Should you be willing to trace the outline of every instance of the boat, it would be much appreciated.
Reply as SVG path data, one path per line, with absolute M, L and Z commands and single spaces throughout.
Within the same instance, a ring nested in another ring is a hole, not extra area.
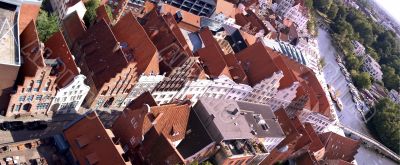
M 343 107 L 342 103 L 339 98 L 339 92 L 335 91 L 335 89 L 333 88 L 334 87 L 328 84 L 328 89 L 331 97 L 334 102 L 337 106 L 340 112 L 343 108 Z

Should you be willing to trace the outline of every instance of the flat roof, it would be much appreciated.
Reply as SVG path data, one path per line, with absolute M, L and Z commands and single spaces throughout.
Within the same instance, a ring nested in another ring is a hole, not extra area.
M 17 6 L 10 4 L 2 2 L 0 2 L 0 64 L 15 65 L 20 65 L 19 47 L 18 36 L 18 20 L 17 11 L 16 13 Z

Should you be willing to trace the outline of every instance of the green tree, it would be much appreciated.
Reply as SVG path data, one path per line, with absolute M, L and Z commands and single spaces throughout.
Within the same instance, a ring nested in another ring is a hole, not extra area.
M 365 72 L 359 73 L 354 72 L 354 70 L 353 70 L 351 75 L 353 79 L 355 86 L 360 89 L 368 89 L 371 87 L 372 81 L 371 83 L 371 78 L 369 74 L 370 73 Z
M 113 20 L 113 16 L 111 7 L 109 5 L 105 5 L 105 7 L 108 17 L 112 20 Z
M 42 10 L 41 9 L 37 18 L 36 23 L 37 28 L 40 41 L 44 42 L 48 40 L 47 39 L 51 37 L 53 33 L 57 32 L 59 30 L 58 25 L 57 18 L 55 15 L 47 13 L 46 11 Z
M 312 9 L 313 7 L 313 0 L 305 0 L 305 5 L 308 9 Z
M 332 20 L 334 20 L 336 17 L 339 9 L 337 5 L 336 4 L 332 4 L 329 9 L 327 13 L 328 18 Z
M 84 16 L 84 18 L 83 18 L 86 25 L 86 26 L 90 26 L 95 22 L 97 15 L 96 10 L 99 6 L 100 5 L 100 1 L 98 0 L 89 0 L 89 1 L 85 3 L 85 6 L 87 10 Z M 111 16 L 110 18 L 112 18 Z
M 385 65 L 382 66 L 383 78 L 384 86 L 389 89 L 394 89 L 396 90 L 400 88 L 400 76 L 395 73 L 395 69 L 389 66 Z
M 378 137 L 383 144 L 398 154 L 400 154 L 400 116 L 400 105 L 394 103 L 388 99 L 384 98 L 377 103 L 374 108 L 375 109 L 375 113 L 371 120 L 368 122 L 368 126 Z
M 332 3 L 332 0 L 314 0 L 314 3 L 313 4 L 315 8 L 324 13 L 329 10 L 330 7 Z

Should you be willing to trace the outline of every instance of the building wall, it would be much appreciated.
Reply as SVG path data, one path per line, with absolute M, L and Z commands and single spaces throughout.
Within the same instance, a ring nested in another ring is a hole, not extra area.
M 167 0 L 166 3 L 181 9 L 192 13 L 201 16 L 209 16 L 214 12 L 215 8 L 215 4 L 211 4 L 209 3 L 205 0 L 182 0 L 184 1 L 178 0 Z
M 10 65 L 0 64 L 0 75 L 8 75 L 6 76 L 0 76 L 0 112 L 5 112 L 7 111 L 7 107 L 10 100 L 10 95 L 13 91 L 13 87 L 17 78 L 18 73 L 20 66 L 14 65 Z
M 332 124 L 333 124 L 333 121 L 326 117 L 318 113 L 309 111 L 310 110 L 303 109 L 305 110 L 301 111 L 299 115 L 298 114 L 299 119 L 302 123 L 306 123 L 307 122 L 311 124 L 316 132 L 318 133 L 322 133 L 326 131 L 327 127 Z
M 272 110 L 275 111 L 282 107 L 286 108 L 292 101 L 296 96 L 297 90 L 298 86 L 299 88 L 299 84 L 298 82 L 294 82 L 290 87 L 283 89 L 279 90 L 275 96 L 268 102 L 271 107 Z
M 284 135 L 283 137 L 268 137 L 264 138 L 263 144 L 266 149 L 267 149 L 268 153 L 270 153 L 281 141 L 285 139 Z
M 122 105 L 125 106 L 129 104 L 130 102 L 136 98 L 141 94 L 147 91 L 152 92 L 153 90 L 159 82 L 160 82 L 166 77 L 163 75 L 141 75 L 138 81 L 125 99 Z
M 381 72 L 381 67 L 372 57 L 368 55 L 364 60 L 363 68 L 362 66 L 363 71 L 368 72 L 375 80 L 382 81 L 383 75 L 382 70 Z
M 100 110 L 110 108 L 124 108 L 122 104 L 128 94 L 134 86 L 136 82 L 137 78 L 136 67 L 136 63 L 130 63 L 130 64 L 119 73 L 118 73 L 112 78 L 107 82 L 103 84 L 101 88 L 97 89 L 91 77 L 93 74 L 85 67 L 81 65 L 82 71 L 87 77 L 86 82 L 90 87 L 90 91 L 84 101 L 84 106 L 88 108 Z
M 292 7 L 287 11 L 285 12 L 284 17 L 285 17 L 291 20 L 297 24 L 298 25 L 298 29 L 305 29 L 307 27 L 308 17 L 308 16 L 303 14 L 301 10 L 302 7 L 301 7 L 299 3 L 298 5 Z
M 54 113 L 77 113 L 82 103 L 86 96 L 89 91 L 89 86 L 87 86 L 83 81 L 87 78 L 83 75 L 78 75 L 74 77 L 74 79 L 66 86 L 58 90 L 56 95 L 50 107 L 50 111 Z
M 18 86 L 15 94 L 11 94 L 11 98 L 8 106 L 6 116 L 25 115 L 45 114 L 49 108 L 53 98 L 56 94 L 55 83 L 55 76 L 50 76 L 51 67 L 47 66 L 38 69 L 34 77 L 25 77 L 23 84 Z
M 84 15 L 85 14 L 87 9 L 86 9 L 84 4 L 83 1 L 81 1 L 72 6 L 68 7 L 65 5 L 71 0 L 50 0 L 51 5 L 56 14 L 58 15 L 59 21 L 63 20 L 65 17 L 72 13 L 76 11 L 80 19 L 83 19 Z
M 246 101 L 263 104 L 268 104 L 269 101 L 277 94 L 280 83 L 279 84 L 280 79 L 284 76 L 282 71 L 277 71 L 279 72 L 276 72 L 270 77 L 263 80 L 254 86 L 253 89 L 252 93 L 245 98 L 244 100 Z

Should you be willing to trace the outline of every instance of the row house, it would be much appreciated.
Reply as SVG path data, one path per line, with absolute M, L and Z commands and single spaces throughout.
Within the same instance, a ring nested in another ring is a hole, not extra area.
M 297 24 L 299 30 L 300 29 L 301 30 L 306 29 L 309 16 L 308 15 L 308 10 L 304 5 L 304 1 L 300 0 L 282 0 L 278 2 L 277 3 L 276 8 L 274 8 L 275 12 L 279 15 L 286 18 L 291 20 Z
M 193 56 L 192 52 L 173 15 L 170 13 L 164 15 L 160 14 L 154 9 L 146 15 L 143 19 L 143 26 L 147 34 L 156 47 L 159 52 L 159 57 L 160 73 L 168 73 L 172 71 L 176 67 L 178 67 L 185 63 L 188 58 Z
M 0 32 L 2 35 L 2 42 L 0 46 L 1 55 L 0 64 L 0 75 L 8 75 L 6 76 L 0 76 L 0 113 L 4 115 L 7 110 L 10 99 L 10 95 L 14 92 L 13 88 L 17 79 L 18 74 L 22 64 L 22 60 L 23 56 L 21 55 L 20 48 L 22 48 L 20 39 L 20 35 L 26 28 L 31 21 L 36 19 L 39 13 L 40 8 L 42 1 L 40 0 L 35 1 L 29 0 L 9 1 L 1 0 L 2 4 L 0 8 L 0 12 L 2 16 L 0 23 L 2 26 Z
M 159 73 L 158 64 L 158 54 L 157 50 L 143 28 L 132 14 L 127 14 L 120 19 L 114 26 L 110 26 L 104 19 L 98 22 L 88 29 L 80 36 L 76 37 L 72 35 L 76 40 L 75 52 L 77 64 L 82 69 L 82 73 L 87 77 L 86 82 L 90 87 L 90 91 L 85 100 L 83 106 L 87 108 L 98 109 L 117 108 L 121 108 L 122 104 L 124 100 L 136 83 L 139 75 L 150 75 Z
M 176 94 L 180 91 L 185 87 L 185 83 L 199 79 L 205 79 L 205 75 L 204 71 L 199 64 L 198 59 L 197 57 L 189 57 L 182 66 L 174 68 L 170 74 L 166 75 L 166 77 L 162 81 L 157 84 L 152 93 L 153 96 L 157 103 L 158 104 L 164 104 L 172 102 L 176 96 Z
M 216 21 L 218 23 L 229 25 L 234 25 L 236 21 L 235 20 L 235 16 L 239 11 L 235 5 L 235 4 L 229 2 L 224 0 L 217 0 L 216 2 L 216 6 L 215 10 L 211 16 L 209 18 Z
M 328 127 L 334 124 L 334 120 L 327 117 L 316 112 L 312 112 L 308 110 L 304 109 L 306 110 L 301 111 L 299 115 L 298 116 L 299 120 L 303 123 L 308 123 L 312 124 L 313 127 L 317 133 L 320 133 L 327 132 Z
M 283 108 L 275 112 L 282 129 L 285 133 L 286 137 L 271 153 L 262 164 L 274 164 L 278 162 L 286 161 L 286 160 L 298 162 L 303 162 L 305 153 L 310 159 L 307 160 L 314 160 L 314 164 L 333 161 L 339 161 L 346 164 L 351 164 L 354 160 L 354 158 L 360 145 L 360 142 L 337 134 L 332 132 L 318 133 L 310 123 L 304 123 L 303 125 L 297 117 L 290 119 Z
M 136 83 L 128 95 L 125 99 L 123 103 L 123 107 L 127 105 L 133 100 L 145 92 L 152 92 L 159 82 L 160 83 L 165 77 L 165 75 L 141 75 L 139 78 L 138 82 Z
M 76 12 L 81 20 L 83 20 L 83 18 L 87 10 L 85 6 L 84 1 L 80 0 L 50 0 L 50 4 L 51 4 L 53 10 L 57 15 L 60 22 L 66 17 L 70 14 Z
M 169 153 L 172 151 L 176 151 L 175 147 L 185 138 L 189 118 L 190 108 L 190 104 L 167 104 L 159 106 L 157 104 L 149 92 L 145 92 L 130 103 L 116 120 L 112 126 L 112 131 L 121 143 L 131 159 L 136 164 L 183 164 L 183 159 L 178 152 Z M 154 152 L 156 151 L 162 151 L 162 153 Z
M 86 96 L 89 91 L 89 87 L 83 82 L 86 78 L 84 75 L 80 74 L 80 68 L 78 68 L 74 60 L 74 56 L 72 55 L 64 38 L 63 34 L 60 31 L 53 34 L 53 36 L 48 39 L 45 44 L 46 49 L 45 50 L 44 55 L 46 58 L 58 60 L 61 64 L 57 69 L 57 79 L 55 80 L 57 92 L 56 96 L 54 97 L 50 107 L 49 112 L 56 113 L 77 113 Z
M 58 64 L 57 60 L 53 59 L 44 59 L 44 45 L 39 40 L 38 35 L 34 21 L 31 22 L 20 35 L 21 41 L 21 53 L 23 60 L 22 66 L 19 71 L 19 75 L 15 84 L 16 88 L 14 92 L 10 96 L 10 100 L 5 115 L 8 116 L 18 116 L 42 114 L 46 113 L 56 92 L 56 85 L 55 81 L 57 72 L 56 68 Z
M 68 146 L 67 151 L 67 155 L 70 155 L 71 160 L 70 160 L 69 164 L 95 164 L 104 165 L 108 164 L 119 165 L 132 165 L 127 155 L 124 151 L 120 143 L 114 135 L 110 129 L 106 129 L 100 120 L 96 112 L 92 111 L 94 112 L 89 112 L 78 119 L 72 122 L 65 127 L 62 138 L 55 138 L 57 142 L 61 142 L 64 146 Z M 62 139 L 61 141 L 56 139 Z
M 266 158 L 270 151 L 285 138 L 285 136 L 269 106 L 245 102 L 222 99 L 217 99 L 206 97 L 202 97 L 194 106 L 190 115 L 188 128 L 191 130 L 177 147 L 178 151 L 181 153 L 187 163 L 205 160 L 209 158 L 218 164 L 259 164 Z

